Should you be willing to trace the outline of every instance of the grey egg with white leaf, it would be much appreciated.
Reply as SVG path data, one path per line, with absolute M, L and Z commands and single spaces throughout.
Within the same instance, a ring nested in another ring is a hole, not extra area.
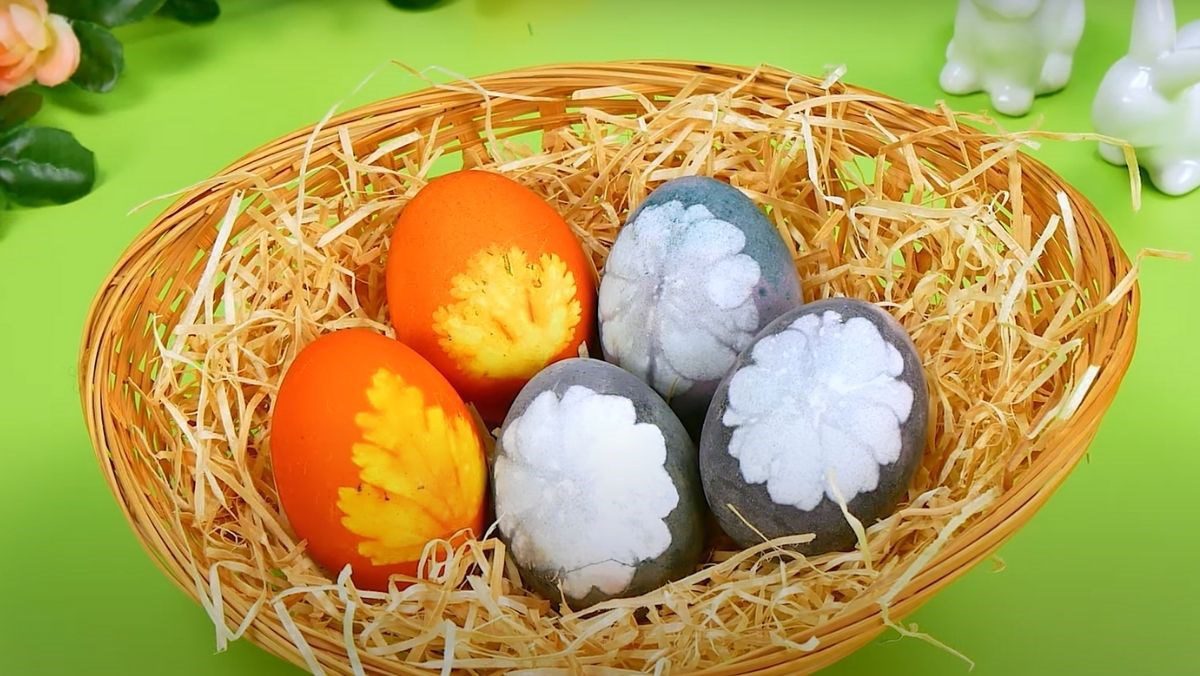
M 905 495 L 924 451 L 929 423 L 929 399 L 920 359 L 909 335 L 891 315 L 867 301 L 841 298 L 814 302 L 780 316 L 755 338 L 717 389 L 704 426 L 700 450 L 701 473 L 707 500 L 723 530 L 743 548 L 786 536 L 812 533 L 815 539 L 796 548 L 809 555 L 852 548 L 857 538 L 843 507 L 866 527 L 891 514 Z
M 631 216 L 614 243 L 604 269 L 598 300 L 600 334 L 604 357 L 649 383 L 673 408 L 693 437 L 697 438 L 715 388 L 739 354 L 768 322 L 801 302 L 799 279 L 789 250 L 773 224 L 750 198 L 728 183 L 708 177 L 690 176 L 669 181 L 656 188 Z
M 641 595 L 695 571 L 703 551 L 706 507 L 700 481 L 696 448 L 673 412 L 644 382 L 616 366 L 594 359 L 567 359 L 545 368 L 522 389 L 502 426 L 492 466 L 492 486 L 499 536 L 506 543 L 526 585 L 544 597 L 580 609 L 608 599 Z

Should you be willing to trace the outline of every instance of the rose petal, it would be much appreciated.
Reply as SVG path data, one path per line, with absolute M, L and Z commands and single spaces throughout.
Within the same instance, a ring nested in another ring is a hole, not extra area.
M 0 68 L 11 66 L 19 62 L 32 52 L 22 46 L 18 48 L 11 50 L 0 48 Z
M 20 4 L 10 4 L 9 9 L 13 25 L 22 38 L 32 49 L 40 51 L 46 48 L 49 43 L 49 37 L 46 28 L 45 13 L 39 15 L 35 10 Z
M 12 23 L 11 17 L 9 13 L 0 8 L 0 43 L 3 47 L 0 51 L 0 62 L 15 59 L 19 59 L 29 48 L 17 32 Z M 18 52 L 19 54 L 15 57 L 10 57 L 9 52 Z
M 0 74 L 0 96 L 6 96 L 12 92 L 25 86 L 31 83 L 34 78 L 33 74 L 30 70 L 26 70 L 19 75 L 11 78 L 4 74 Z
M 27 51 L 20 60 L 3 68 L 0 68 L 0 78 L 11 81 L 22 80 L 29 81 L 33 79 L 33 67 L 38 57 L 38 53 L 33 51 Z
M 37 80 L 43 85 L 54 86 L 62 83 L 69 79 L 79 65 L 81 53 L 80 45 L 69 24 L 63 17 L 51 14 L 48 23 L 54 34 L 54 43 L 52 49 L 43 54 L 43 58 L 38 65 L 36 71 Z

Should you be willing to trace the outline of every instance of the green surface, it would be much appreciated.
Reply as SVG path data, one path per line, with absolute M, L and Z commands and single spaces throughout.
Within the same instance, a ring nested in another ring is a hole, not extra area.
M 75 357 L 87 307 L 98 285 L 121 252 L 159 207 L 127 215 L 135 204 L 207 177 L 252 148 L 317 119 L 375 68 L 385 67 L 349 105 L 419 88 L 416 79 L 387 64 L 392 58 L 419 67 L 436 64 L 468 76 L 548 62 L 671 57 L 751 65 L 763 62 L 819 75 L 827 64 L 846 63 L 846 80 L 925 105 L 942 97 L 935 84 L 955 2 L 906 3 L 875 0 L 842 3 L 773 1 L 453 0 L 430 12 L 408 13 L 390 9 L 383 0 L 229 0 L 218 24 L 196 30 L 158 20 L 118 31 L 127 46 L 128 73 L 114 93 L 104 97 L 76 91 L 54 92 L 39 122 L 66 126 L 98 154 L 101 175 L 95 194 L 73 205 L 0 214 L 0 507 L 0 674 L 295 674 L 295 670 L 244 641 L 215 656 L 212 627 L 204 613 L 158 573 L 132 536 L 97 469 L 77 401 Z M 985 563 L 946 590 L 910 619 L 978 662 L 977 674 L 1191 673 L 1200 658 L 1196 481 L 1200 473 L 1200 359 L 1197 352 L 1200 263 L 1148 261 L 1142 277 L 1144 300 L 1136 360 L 1085 462 L 1041 512 L 1001 550 L 1005 572 Z M 1090 144 L 1056 143 L 1037 153 L 1098 204 L 1129 252 L 1154 247 L 1200 252 L 1200 194 L 1169 200 L 1148 189 L 1141 213 L 1131 212 L 1124 171 L 1103 165 Z M 1067 92 L 1037 101 L 1034 114 L 1013 126 L 1026 126 L 1042 114 L 1045 129 L 1087 131 L 1091 94 L 1107 66 L 1125 51 L 1130 3 L 1092 3 L 1073 81 Z M 964 674 L 965 664 L 921 642 L 886 635 L 830 672 Z M 1200 17 L 1200 1 L 1177 2 L 1181 22 Z M 979 110 L 985 101 L 980 96 L 949 100 L 958 109 Z

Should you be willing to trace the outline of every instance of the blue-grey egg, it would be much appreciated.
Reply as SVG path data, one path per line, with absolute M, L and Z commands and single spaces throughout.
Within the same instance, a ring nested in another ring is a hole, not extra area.
M 526 585 L 547 599 L 580 609 L 608 599 L 641 595 L 695 571 L 704 547 L 705 506 L 695 446 L 673 412 L 645 383 L 616 366 L 595 359 L 568 359 L 551 365 L 535 376 L 519 393 L 502 426 L 492 467 L 492 487 L 499 532 Z
M 929 422 L 929 398 L 919 356 L 908 334 L 887 312 L 868 302 L 855 299 L 831 299 L 811 303 L 783 315 L 767 326 L 745 351 L 717 389 L 703 428 L 700 452 L 702 478 L 708 502 L 725 533 L 745 548 L 778 537 L 811 533 L 816 539 L 797 548 L 808 555 L 852 548 L 856 538 L 841 505 L 866 526 L 892 513 L 905 493 L 924 452 Z
M 666 182 L 651 193 L 620 232 L 607 259 L 599 291 L 599 327 L 604 358 L 645 380 L 671 405 L 693 437 L 697 437 L 714 390 L 741 351 L 768 322 L 801 302 L 800 283 L 790 252 L 774 226 L 752 200 L 727 183 L 708 177 L 692 176 Z

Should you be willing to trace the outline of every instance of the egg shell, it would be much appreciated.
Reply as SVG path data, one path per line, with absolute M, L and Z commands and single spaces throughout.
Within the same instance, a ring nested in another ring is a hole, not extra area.
M 887 312 L 866 301 L 839 298 L 814 302 L 780 316 L 760 333 L 718 387 L 705 423 L 699 452 L 705 496 L 722 528 L 743 548 L 762 543 L 755 529 L 770 539 L 812 532 L 816 539 L 795 548 L 809 555 L 852 548 L 857 539 L 834 495 L 847 502 L 848 510 L 866 526 L 892 513 L 906 492 L 924 451 L 929 426 L 929 398 L 919 356 L 908 334 Z M 836 491 L 825 481 L 830 467 L 836 480 Z M 730 506 L 755 528 L 749 528 Z
M 446 376 L 466 402 L 473 403 L 490 425 L 499 423 L 520 388 L 546 364 L 579 354 L 579 346 L 595 333 L 595 270 L 570 228 L 553 207 L 533 191 L 505 176 L 480 170 L 464 170 L 433 179 L 405 205 L 395 225 L 388 256 L 386 279 L 389 310 L 397 338 L 417 351 Z
M 502 428 L 493 464 L 493 493 L 500 538 L 506 543 L 526 585 L 545 598 L 579 609 L 613 598 L 641 595 L 695 571 L 704 546 L 706 509 L 698 471 L 696 451 L 691 439 L 665 402 L 640 380 L 615 366 L 598 360 L 576 358 L 555 363 L 536 376 L 519 394 Z
M 307 553 L 333 577 L 350 563 L 354 583 L 360 588 L 385 590 L 391 574 L 415 576 L 422 550 L 430 539 L 449 538 L 467 527 L 482 535 L 485 510 L 487 470 L 480 435 L 467 408 L 444 377 L 415 352 L 396 341 L 366 329 L 348 329 L 323 335 L 303 348 L 286 371 L 274 404 L 269 439 L 274 478 L 285 516 L 298 537 L 307 541 Z
M 715 389 L 742 350 L 764 326 L 779 315 L 802 302 L 799 278 L 789 250 L 774 226 L 754 202 L 728 183 L 709 177 L 695 176 L 673 179 L 656 188 L 637 209 L 618 235 L 606 264 L 599 291 L 599 326 L 604 359 L 623 367 L 652 385 L 669 403 L 696 440 Z

